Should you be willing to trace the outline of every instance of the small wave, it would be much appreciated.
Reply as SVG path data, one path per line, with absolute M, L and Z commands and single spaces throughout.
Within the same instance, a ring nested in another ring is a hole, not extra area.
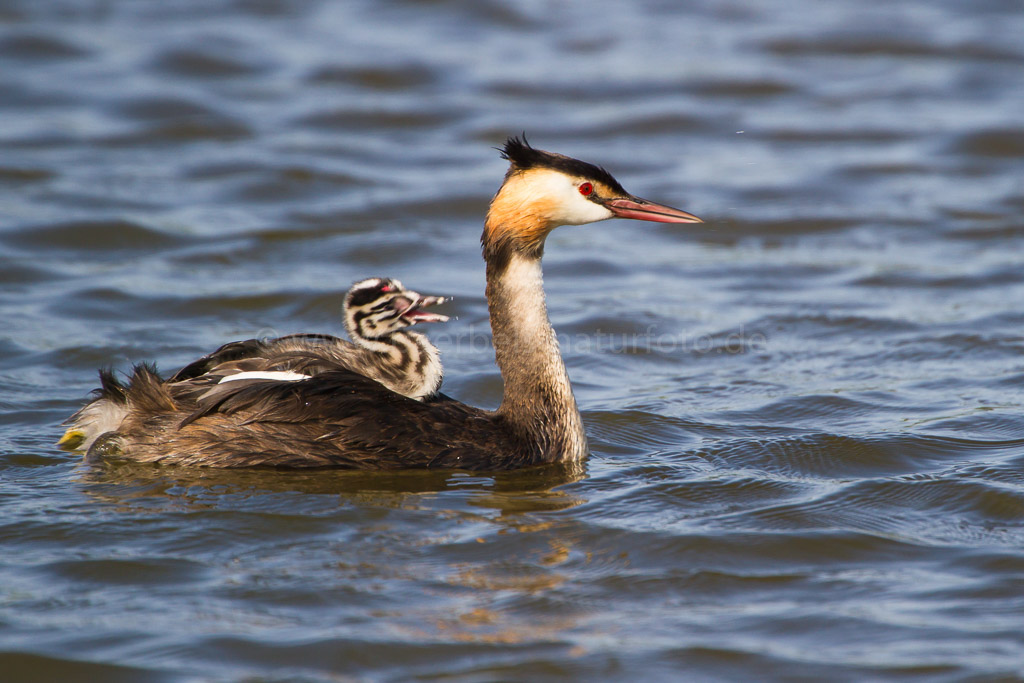
M 214 50 L 205 46 L 168 48 L 154 60 L 153 69 L 171 75 L 190 78 L 223 78 L 255 75 L 269 70 L 269 64 L 257 56 L 264 53 L 260 50 L 237 47 L 237 49 Z M 225 41 L 212 41 L 224 46 Z
M 139 223 L 117 218 L 105 220 L 85 220 L 46 224 L 28 225 L 0 233 L 0 241 L 11 246 L 27 250 L 93 252 L 98 251 L 115 252 L 155 250 L 182 244 L 186 241 L 183 237 L 158 230 Z
M 407 129 L 411 128 L 432 129 L 452 124 L 454 115 L 448 112 L 427 112 L 420 110 L 399 111 L 395 110 L 367 110 L 361 111 L 347 107 L 330 111 L 323 111 L 302 116 L 296 123 L 303 126 L 325 129 L 333 129 L 345 131 L 362 130 Z
M 815 500 L 808 500 L 744 512 L 735 516 L 731 523 L 742 526 L 753 525 L 790 530 L 827 529 L 841 528 L 900 539 L 913 543 L 972 546 L 1017 547 L 1024 541 L 1024 489 L 1010 490 L 977 481 L 938 477 L 910 481 L 897 479 L 851 483 Z
M 438 79 L 436 72 L 426 65 L 418 63 L 408 63 L 406 64 L 365 66 L 359 65 L 350 66 L 332 65 L 316 67 L 306 78 L 307 82 L 319 85 L 352 85 L 370 90 L 393 91 L 406 91 L 410 89 L 435 83 Z
M 0 651 L 0 666 L 5 672 L 5 678 L 10 683 L 21 681 L 64 681 L 77 680 L 104 681 L 152 681 L 156 683 L 175 680 L 178 676 L 171 676 L 159 668 L 149 668 L 110 662 L 90 661 L 91 655 L 85 652 L 80 658 L 66 652 L 67 647 L 64 643 L 53 648 L 59 652 L 48 652 L 45 646 L 25 647 L 23 651 Z M 88 644 L 88 650 L 95 650 L 101 643 L 94 641 Z
M 616 446 L 635 449 L 639 452 L 667 447 L 680 448 L 687 444 L 692 444 L 696 438 L 689 429 L 695 424 L 685 420 L 634 410 L 626 411 L 587 411 L 587 424 L 595 438 Z
M 0 38 L 0 57 L 8 59 L 29 62 L 82 59 L 90 56 L 90 50 L 64 37 L 42 34 L 24 33 Z
M 200 580 L 205 571 L 202 564 L 177 557 L 153 557 L 147 558 L 115 559 L 84 559 L 55 561 L 35 568 L 40 574 L 47 574 L 57 580 L 109 585 L 143 585 L 147 586 L 189 583 Z
M 951 151 L 955 153 L 978 157 L 1005 159 L 1018 159 L 1024 156 L 1024 128 L 999 128 L 972 132 L 961 136 L 953 145 Z
M 959 59 L 1014 63 L 1024 62 L 1024 56 L 1018 51 L 1002 50 L 990 45 L 964 42 L 954 45 L 942 45 L 932 42 L 922 42 L 906 36 L 893 37 L 866 33 L 862 35 L 838 35 L 816 38 L 787 38 L 771 39 L 765 42 L 765 49 L 780 55 L 866 57 L 891 57 L 901 59 L 915 59 L 928 58 L 940 60 L 950 60 Z
M 9 166 L 0 166 L 0 183 L 21 184 L 28 184 L 52 180 L 57 176 L 57 172 L 43 168 Z

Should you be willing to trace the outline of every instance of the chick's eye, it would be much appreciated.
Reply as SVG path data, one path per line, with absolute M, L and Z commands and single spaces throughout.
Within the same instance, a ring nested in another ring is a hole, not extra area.
M 594 189 L 592 184 L 589 182 L 584 182 L 578 188 L 580 193 L 585 196 L 588 196 L 592 194 Z

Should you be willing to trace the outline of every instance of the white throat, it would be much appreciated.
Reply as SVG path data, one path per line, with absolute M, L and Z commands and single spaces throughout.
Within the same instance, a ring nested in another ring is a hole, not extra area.
M 547 314 L 543 285 L 543 276 L 540 260 L 515 255 L 510 260 L 502 279 L 502 284 L 506 294 L 511 303 L 510 311 L 517 322 L 511 329 L 521 338 L 534 339 L 549 337 L 554 337 Z

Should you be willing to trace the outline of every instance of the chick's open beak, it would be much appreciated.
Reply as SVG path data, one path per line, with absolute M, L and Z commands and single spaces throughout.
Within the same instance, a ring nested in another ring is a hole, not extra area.
M 449 317 L 441 314 L 428 312 L 421 309 L 446 302 L 446 297 L 430 296 L 423 296 L 413 292 L 406 292 L 409 298 L 401 297 L 395 301 L 400 310 L 400 316 L 412 325 L 422 322 L 448 322 Z

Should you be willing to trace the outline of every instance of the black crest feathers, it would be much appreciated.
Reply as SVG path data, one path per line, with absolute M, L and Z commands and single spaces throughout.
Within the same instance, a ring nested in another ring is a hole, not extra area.
M 602 167 L 559 154 L 533 148 L 523 134 L 522 139 L 516 136 L 509 137 L 503 147 L 499 149 L 502 158 L 508 160 L 511 165 L 510 171 L 523 171 L 534 168 L 547 168 L 569 175 L 603 183 L 615 192 L 624 195 L 629 195 L 611 174 Z

